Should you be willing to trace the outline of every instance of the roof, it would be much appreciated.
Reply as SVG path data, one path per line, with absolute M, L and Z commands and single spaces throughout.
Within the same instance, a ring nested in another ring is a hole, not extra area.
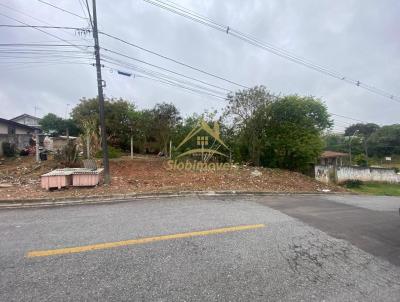
M 332 151 L 324 151 L 320 156 L 320 158 L 329 158 L 344 157 L 348 156 L 348 153 L 344 153 Z
M 103 170 L 103 168 L 98 169 L 94 170 L 89 169 L 85 168 L 65 168 L 63 169 L 56 169 L 45 174 L 41 175 L 42 176 L 60 176 L 79 175 L 87 174 L 92 175 L 96 175 L 100 174 Z
M 54 140 L 52 141 L 57 140 L 66 140 L 68 139 L 73 140 L 78 138 L 74 136 L 56 136 L 54 137 L 50 137 Z
M 20 115 L 9 120 L 14 121 L 16 120 L 24 117 L 28 117 L 34 119 L 40 120 L 40 118 L 27 114 L 24 114 Z
M 4 123 L 11 126 L 27 129 L 32 130 L 38 129 L 39 130 L 41 129 L 36 127 L 26 125 L 24 124 L 18 123 L 14 121 L 1 118 L 0 119 L 0 123 Z

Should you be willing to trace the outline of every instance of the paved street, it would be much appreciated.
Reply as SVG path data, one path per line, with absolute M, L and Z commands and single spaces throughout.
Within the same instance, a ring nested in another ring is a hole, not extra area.
M 0 301 L 86 301 L 97 300 L 126 301 L 334 301 L 400 301 L 400 198 L 351 196 L 290 195 L 286 196 L 232 197 L 190 197 L 136 200 L 121 203 L 28 209 L 0 210 Z

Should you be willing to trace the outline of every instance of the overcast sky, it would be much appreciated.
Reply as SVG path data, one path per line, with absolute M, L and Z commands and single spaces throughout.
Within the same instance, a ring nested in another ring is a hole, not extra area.
M 238 0 L 193 1 L 175 0 L 175 2 L 233 28 L 252 35 L 265 42 L 272 44 L 353 78 L 400 96 L 400 1 L 392 0 L 283 1 L 279 0 L 242 1 Z M 99 29 L 144 47 L 247 86 L 264 85 L 273 93 L 311 95 L 322 99 L 327 105 L 330 112 L 380 124 L 399 123 L 400 104 L 291 62 L 218 31 L 186 19 L 139 0 L 111 1 L 97 0 Z M 36 113 L 39 117 L 51 112 L 64 117 L 82 97 L 93 97 L 97 94 L 95 68 L 87 64 L 49 64 L 49 58 L 9 58 L 3 53 L 0 59 L 0 117 L 9 118 L 24 113 L 35 114 L 35 106 L 39 107 Z M 207 96 L 200 95 L 143 78 L 124 77 L 105 67 L 102 74 L 107 85 L 104 92 L 109 97 L 120 97 L 132 101 L 140 108 L 149 108 L 158 102 L 173 102 L 183 115 L 206 110 L 221 109 L 226 101 Z M 0 0 L 0 4 L 9 6 L 43 21 L 39 21 L 0 5 L 0 13 L 33 25 L 49 25 L 83 27 L 89 26 L 85 20 L 55 9 L 36 0 Z M 231 90 L 237 90 L 237 86 L 223 82 L 149 54 L 101 35 L 100 42 L 102 46 Z M 48 35 L 30 28 L 0 28 L 0 43 L 64 43 Z M 93 44 L 90 36 L 83 38 L 72 31 L 46 30 L 51 33 L 77 44 Z M 79 15 L 84 14 L 78 0 L 48 1 Z M 151 69 L 157 69 L 102 51 L 107 55 L 126 62 Z M 336 118 L 336 130 L 342 130 L 351 120 Z M 93 59 L 73 59 L 56 57 L 50 60 L 89 62 Z M 17 22 L 0 15 L 0 24 L 18 24 Z M 20 63 L 33 60 L 41 63 Z M 128 68 L 113 66 L 127 72 Z

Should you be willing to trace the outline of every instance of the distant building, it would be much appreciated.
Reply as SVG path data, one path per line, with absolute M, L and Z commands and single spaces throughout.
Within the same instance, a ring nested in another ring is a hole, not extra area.
M 37 117 L 27 114 L 23 114 L 11 119 L 10 120 L 18 123 L 36 128 L 40 128 L 41 127 L 39 122 L 40 122 L 41 119 Z
M 21 149 L 25 147 L 30 145 L 30 140 L 31 142 L 32 137 L 36 130 L 40 131 L 40 129 L 38 128 L 19 123 L 11 120 L 0 118 L 0 157 L 3 156 L 3 150 L 2 145 L 4 141 L 13 145 L 18 149 Z
M 327 166 L 331 165 L 338 166 L 342 166 L 343 160 L 343 158 L 348 157 L 348 154 L 346 153 L 337 152 L 333 151 L 324 151 L 320 156 L 320 164 L 323 165 Z
M 34 127 L 16 122 L 11 120 L 0 118 L 0 134 L 6 135 L 27 134 L 33 134 L 38 127 Z

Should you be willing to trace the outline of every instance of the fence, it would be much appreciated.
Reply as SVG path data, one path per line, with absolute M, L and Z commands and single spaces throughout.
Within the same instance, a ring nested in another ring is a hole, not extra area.
M 379 182 L 400 183 L 400 174 L 396 173 L 395 169 L 381 168 L 369 168 L 350 166 L 337 166 L 329 165 L 331 166 L 315 165 L 315 178 L 320 181 L 326 183 L 341 183 L 347 180 L 359 180 L 367 182 Z

